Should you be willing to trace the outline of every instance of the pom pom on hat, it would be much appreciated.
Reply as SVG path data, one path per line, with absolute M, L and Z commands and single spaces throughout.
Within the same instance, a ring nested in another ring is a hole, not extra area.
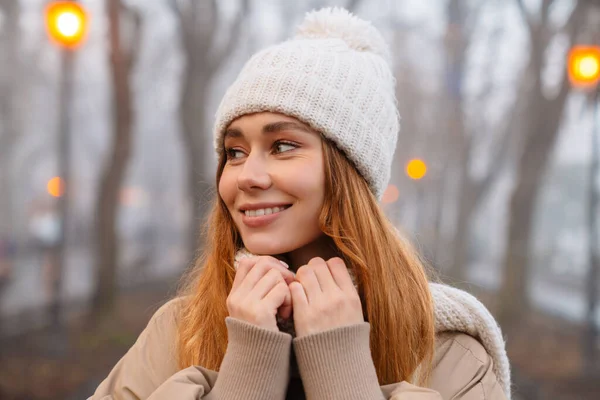
M 384 39 L 376 28 L 372 26 L 370 22 L 361 19 L 344 9 L 336 7 L 329 7 L 307 13 L 303 22 L 298 26 L 295 38 L 323 39 L 332 38 L 342 39 L 350 48 L 363 52 L 370 52 L 383 57 L 389 64 L 391 61 L 390 51 Z

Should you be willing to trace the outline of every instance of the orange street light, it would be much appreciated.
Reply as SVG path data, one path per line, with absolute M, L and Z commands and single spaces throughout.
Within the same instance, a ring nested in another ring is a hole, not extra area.
M 409 178 L 416 180 L 420 180 L 426 175 L 427 171 L 427 167 L 426 163 L 422 160 L 418 159 L 413 159 L 408 162 L 406 168 L 406 172 Z
M 568 66 L 568 73 L 570 81 L 572 85 L 581 88 L 591 88 L 597 86 L 600 79 L 600 46 L 575 46 L 569 51 Z
M 73 49 L 79 46 L 84 40 L 87 33 L 88 25 L 88 15 L 84 8 L 76 2 L 70 1 L 52 1 L 47 6 L 45 12 L 46 29 L 50 38 L 55 42 L 62 47 Z
M 64 193 L 65 186 L 64 182 L 61 178 L 57 176 L 50 179 L 47 184 L 47 190 L 50 195 L 54 197 L 62 197 Z

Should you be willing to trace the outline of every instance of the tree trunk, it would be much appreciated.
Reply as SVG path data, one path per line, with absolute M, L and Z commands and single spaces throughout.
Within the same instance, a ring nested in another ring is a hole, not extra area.
M 18 84 L 24 85 L 18 77 L 20 70 L 19 49 L 21 34 L 18 23 L 20 11 L 18 2 L 11 0 L 5 0 L 0 3 L 0 9 L 4 17 L 2 27 L 0 31 L 0 64 L 3 68 L 0 72 L 0 121 L 0 188 L 5 192 L 0 195 L 0 302 L 2 302 L 3 293 L 12 275 L 14 256 L 11 246 L 15 244 L 16 234 L 13 221 L 14 203 L 14 189 L 11 178 L 13 169 L 13 149 L 21 132 L 20 122 L 20 116 L 16 114 L 18 108 L 14 107 L 19 88 Z M 2 330 L 2 320 L 0 316 L 0 333 Z
M 494 182 L 506 157 L 516 126 L 513 118 L 506 128 L 496 134 L 499 139 L 496 151 L 491 153 L 491 159 L 485 176 L 476 180 L 469 174 L 476 142 L 482 131 L 467 132 L 465 125 L 464 100 L 461 95 L 447 98 L 448 120 L 454 143 L 450 143 L 446 147 L 455 145 L 454 158 L 459 173 L 458 212 L 453 238 L 453 260 L 448 274 L 457 282 L 463 282 L 467 279 L 469 254 L 469 236 L 473 217 L 488 191 Z M 459 0 L 452 0 L 448 6 L 449 22 L 456 21 L 449 24 L 447 37 L 455 39 L 448 48 L 449 71 L 453 71 L 451 76 L 456 76 L 459 83 L 462 83 L 466 67 L 468 45 L 473 38 L 473 25 L 474 17 L 481 8 L 477 8 L 467 13 L 467 4 Z M 498 29 L 496 34 L 492 34 L 488 51 L 489 64 L 485 70 L 492 70 L 499 43 Z M 488 78 L 487 89 L 482 90 L 481 99 L 487 99 L 493 87 L 492 78 Z M 514 104 L 513 110 L 518 110 L 520 106 L 520 100 Z M 519 85 L 518 98 L 525 92 Z M 467 19 L 471 19 L 471 24 L 465 26 Z
M 19 40 L 21 36 L 19 26 L 19 3 L 15 1 L 3 1 L 0 5 L 4 18 L 4 22 L 0 36 L 0 63 L 3 67 L 0 77 L 0 125 L 0 187 L 5 192 L 0 197 L 0 239 L 8 237 L 12 232 L 12 220 L 13 199 L 11 179 L 13 148 L 17 141 L 20 131 L 18 120 L 17 109 L 14 105 L 17 97 L 19 80 L 17 76 L 19 72 Z
M 462 87 L 464 80 L 468 41 L 464 26 L 467 14 L 466 5 L 462 0 L 450 0 L 447 6 L 447 28 L 445 40 L 446 56 L 445 60 L 446 92 L 443 98 L 448 135 L 451 141 L 444 146 L 451 149 L 450 158 L 446 164 L 453 164 L 459 168 L 459 184 L 463 188 L 459 193 L 458 205 L 459 209 L 457 224 L 454 232 L 453 251 L 453 260 L 449 273 L 452 280 L 463 281 L 465 273 L 465 255 L 468 238 L 468 229 L 471 209 L 466 207 L 465 192 L 470 182 L 469 173 L 470 156 L 469 151 L 469 144 L 470 138 L 465 128 L 463 108 L 464 102 Z M 448 157 L 444 155 L 444 148 L 441 155 Z
M 526 15 L 525 20 L 529 22 L 531 57 L 526 75 L 532 83 L 533 88 L 527 106 L 525 129 L 526 138 L 517 168 L 518 175 L 511 196 L 509 214 L 508 234 L 500 296 L 499 322 L 510 330 L 525 314 L 529 307 L 528 291 L 530 275 L 532 231 L 535 209 L 544 174 L 557 139 L 564 108 L 570 89 L 567 73 L 563 72 L 562 83 L 555 98 L 549 99 L 544 96 L 541 78 L 544 65 L 544 55 L 550 40 L 545 34 L 548 26 L 532 23 Z M 578 2 L 569 19 L 566 26 L 569 31 L 569 40 L 573 42 L 580 26 L 583 7 L 582 2 Z M 544 1 L 542 8 L 541 22 L 548 23 L 548 11 L 552 1 Z
M 586 369 L 592 372 L 600 371 L 600 366 L 598 362 L 598 329 L 595 318 L 598 305 L 598 294 L 599 290 L 598 285 L 600 270 L 598 248 L 598 240 L 599 236 L 597 215 L 599 202 L 597 185 L 598 171 L 598 167 L 600 162 L 598 145 L 600 141 L 600 134 L 598 120 L 598 110 L 600 106 L 600 88 L 597 88 L 594 98 L 592 117 L 593 121 L 592 126 L 592 142 L 591 140 L 592 152 L 588 185 L 588 195 L 589 199 L 588 204 L 588 233 L 589 237 L 588 252 L 588 257 L 589 263 L 585 286 L 586 308 L 586 325 L 584 329 L 584 337 L 582 341 L 585 357 Z
M 536 183 L 528 185 L 525 179 L 520 179 L 511 197 L 510 206 L 507 249 L 504 264 L 502 289 L 500 290 L 501 304 L 499 319 L 503 326 L 512 326 L 523 314 L 528 307 L 527 291 L 529 280 L 529 256 L 531 233 L 536 199 L 539 192 L 539 175 L 536 179 L 532 177 Z
M 120 190 L 131 154 L 133 110 L 130 83 L 131 55 L 124 52 L 121 40 L 119 21 L 122 6 L 120 0 L 107 0 L 107 6 L 109 17 L 109 30 L 111 54 L 111 72 L 113 87 L 113 114 L 112 118 L 113 140 L 111 151 L 101 176 L 96 207 L 96 284 L 93 302 L 93 314 L 98 315 L 110 310 L 114 304 L 117 287 L 117 277 L 119 254 L 119 248 L 116 229 Z
M 473 213 L 478 202 L 471 193 L 472 191 L 472 184 L 468 176 L 464 172 L 461 175 L 461 190 L 459 194 L 458 213 L 453 239 L 453 257 L 451 267 L 448 274 L 455 283 L 459 284 L 467 279 L 468 257 L 470 227 Z
M 207 170 L 209 151 L 213 150 L 212 141 L 206 137 L 212 138 L 212 134 L 206 134 L 207 125 L 204 110 L 209 82 L 209 75 L 199 68 L 189 64 L 184 84 L 182 96 L 181 117 L 183 122 L 182 134 L 187 166 L 187 190 L 190 201 L 192 202 L 188 237 L 189 241 L 187 250 L 188 254 L 193 255 L 197 248 L 201 246 L 200 227 L 206 215 L 207 190 L 213 182 L 212 177 L 208 177 Z
M 239 41 L 244 20 L 249 15 L 248 0 L 239 0 L 239 9 L 235 18 L 231 24 L 228 37 L 219 47 L 215 44 L 223 32 L 216 0 L 208 2 L 181 2 L 170 0 L 169 4 L 178 19 L 181 39 L 186 61 L 185 71 L 182 86 L 180 110 L 182 142 L 184 146 L 185 160 L 187 171 L 187 192 L 190 203 L 190 217 L 187 248 L 188 255 L 192 255 L 200 245 L 199 229 L 205 218 L 209 196 L 209 188 L 213 186 L 214 176 L 208 176 L 213 150 L 212 137 L 204 112 L 210 83 Z

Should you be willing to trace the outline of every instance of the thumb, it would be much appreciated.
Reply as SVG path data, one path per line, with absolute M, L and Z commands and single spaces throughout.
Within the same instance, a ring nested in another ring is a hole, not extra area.
M 292 293 L 288 292 L 285 297 L 283 304 L 279 307 L 278 311 L 278 315 L 282 318 L 284 319 L 288 319 L 291 315 L 292 311 L 292 299 L 291 294 Z
M 308 300 L 306 294 L 302 285 L 299 282 L 295 281 L 288 286 L 290 290 L 292 299 L 292 303 L 295 310 L 300 311 L 305 308 L 308 304 Z

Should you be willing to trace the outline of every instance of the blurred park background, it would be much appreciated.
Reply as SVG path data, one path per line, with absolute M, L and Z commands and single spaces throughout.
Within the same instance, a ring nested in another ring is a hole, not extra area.
M 154 311 L 174 293 L 179 276 L 190 266 L 198 240 L 195 234 L 214 190 L 215 158 L 211 141 L 213 116 L 221 96 L 252 52 L 289 37 L 307 11 L 327 5 L 343 6 L 375 24 L 391 44 L 402 125 L 390 185 L 381 203 L 390 219 L 411 238 L 444 281 L 477 294 L 501 323 L 511 361 L 516 399 L 600 399 L 599 283 L 597 253 L 598 130 L 598 85 L 582 83 L 569 74 L 569 54 L 577 45 L 600 46 L 600 0 L 297 0 L 88 0 L 79 2 L 87 12 L 82 23 L 73 13 L 60 23 L 74 35 L 79 22 L 87 29 L 79 44 L 49 39 L 46 0 L 0 0 L 0 400 L 86 399 L 135 340 Z M 579 72 L 594 75 L 593 56 L 584 56 Z

